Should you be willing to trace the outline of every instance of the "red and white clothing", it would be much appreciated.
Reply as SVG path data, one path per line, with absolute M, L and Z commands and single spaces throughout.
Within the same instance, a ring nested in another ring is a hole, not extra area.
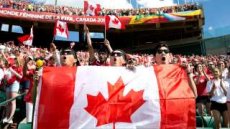
M 193 77 L 195 82 L 198 82 L 196 84 L 198 96 L 207 96 L 208 94 L 206 86 L 207 84 L 207 80 L 205 76 L 204 75 L 200 76 L 198 75 L 196 75 Z
M 15 81 L 20 82 L 21 78 L 19 78 L 15 75 L 17 74 L 22 75 L 22 69 L 21 69 L 17 67 L 9 67 L 11 68 L 7 68 L 4 72 L 4 77 L 7 81 L 7 85 L 10 85 L 14 83 Z
M 21 77 L 22 73 L 22 70 L 20 68 L 16 67 L 11 67 L 4 70 L 4 77 L 6 80 L 7 87 L 6 88 L 6 92 L 16 92 L 16 94 L 19 90 L 20 83 L 19 85 L 19 83 L 21 79 L 20 75 Z

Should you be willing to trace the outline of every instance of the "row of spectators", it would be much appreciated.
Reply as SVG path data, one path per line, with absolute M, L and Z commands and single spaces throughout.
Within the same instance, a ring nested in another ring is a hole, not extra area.
M 47 48 L 41 49 L 43 48 L 29 48 L 22 46 L 15 46 L 13 42 L 14 41 L 10 41 L 5 44 L 0 45 L 0 50 L 4 49 L 7 53 L 4 53 L 8 56 L 16 56 L 18 61 L 19 61 L 20 66 L 24 64 L 24 57 L 27 56 L 33 57 L 33 59 L 44 59 L 44 63 L 47 65 L 50 65 L 49 60 L 51 56 L 50 53 Z M 204 67 L 208 66 L 211 62 L 214 66 L 218 66 L 218 62 L 223 60 L 227 68 L 228 66 L 229 68 L 230 60 L 230 56 L 224 55 L 209 55 L 205 56 L 193 55 L 189 56 L 183 55 L 173 55 L 170 62 L 174 64 L 179 63 L 185 62 L 189 63 L 193 65 L 200 63 L 204 65 Z M 126 54 L 126 58 L 128 59 L 132 59 L 132 61 L 134 61 L 135 66 L 141 65 L 150 66 L 155 64 L 155 62 L 154 55 L 150 54 L 142 54 L 134 53 L 132 54 Z M 88 51 L 78 51 L 75 53 L 79 62 L 81 66 L 85 66 L 90 65 L 90 56 Z M 98 50 L 99 53 L 103 51 L 104 54 L 104 50 L 99 49 L 101 50 Z M 97 59 L 98 57 L 98 53 L 97 53 L 95 53 Z M 107 63 L 109 64 L 109 59 L 107 59 Z M 76 43 L 71 43 L 72 45 Z
M 187 72 L 194 85 L 190 87 L 197 98 L 197 107 L 200 115 L 203 117 L 205 109 L 209 115 L 215 116 L 214 117 L 216 128 L 220 128 L 221 124 L 220 120 L 222 115 L 225 127 L 229 127 L 230 105 L 230 90 L 229 86 L 230 82 L 230 57 L 226 55 L 214 55 L 202 56 L 194 55 L 190 56 L 174 55 L 170 52 L 169 48 L 164 44 L 159 47 L 151 54 L 128 54 L 121 50 L 113 50 L 108 40 L 105 40 L 103 47 L 96 51 L 93 47 L 88 27 L 84 25 L 84 30 L 86 34 L 88 49 L 87 51 L 79 51 L 75 52 L 74 49 L 75 43 L 70 43 L 70 46 L 66 49 L 59 50 L 54 43 L 50 43 L 50 48 L 36 48 L 24 46 L 17 46 L 12 42 L 8 42 L 0 45 L 0 77 L 1 83 L 7 95 L 7 99 L 9 99 L 17 96 L 20 89 L 27 92 L 25 99 L 28 109 L 31 109 L 32 105 L 32 90 L 35 84 L 35 80 L 39 78 L 41 67 L 78 66 L 86 66 L 90 65 L 103 66 L 125 66 L 130 70 L 134 71 L 137 66 L 143 66 L 149 67 L 153 65 L 164 64 L 177 64 L 187 68 Z M 13 118 L 16 107 L 16 102 L 13 101 L 6 105 L 7 111 L 5 118 L 3 119 L 3 123 L 13 123 Z M 31 122 L 32 118 L 32 110 L 30 110 L 29 114 L 27 118 L 27 122 Z
M 2 85 L 5 85 L 7 96 L 11 98 L 16 96 L 20 88 L 26 91 L 30 91 L 34 83 L 32 81 L 36 75 L 36 71 L 43 65 L 44 66 L 56 67 L 62 65 L 74 65 L 86 66 L 90 65 L 111 66 L 121 66 L 125 64 L 134 67 L 143 65 L 147 67 L 157 64 L 158 60 L 155 54 L 126 54 L 121 50 L 112 50 L 107 39 L 104 44 L 108 50 L 107 52 L 106 49 L 101 49 L 97 51 L 93 51 L 91 41 L 88 36 L 87 40 L 88 40 L 89 51 L 80 51 L 74 52 L 73 49 L 75 44 L 71 42 L 68 49 L 61 50 L 59 51 L 54 44 L 51 44 L 50 49 L 46 48 L 34 48 L 22 46 L 15 46 L 13 42 L 10 42 L 0 45 L 0 52 L 1 50 L 0 59 L 0 74 L 3 79 L 2 72 L 6 78 L 6 80 L 2 79 Z M 159 50 L 155 53 L 162 54 L 168 54 L 169 59 L 168 61 L 172 64 L 189 64 L 192 70 L 191 72 L 194 78 L 194 82 L 196 83 L 198 96 L 197 101 L 197 106 L 199 110 L 199 115 L 204 115 L 205 109 L 211 116 L 210 107 L 210 98 L 208 94 L 207 86 L 211 84 L 207 83 L 213 79 L 214 79 L 215 73 L 214 74 L 215 69 L 220 69 L 221 78 L 225 80 L 230 80 L 230 74 L 229 70 L 230 62 L 230 57 L 226 55 L 213 55 L 203 56 L 195 55 L 187 56 L 177 55 L 173 55 L 167 50 Z M 8 105 L 8 111 L 9 116 L 2 121 L 12 123 L 12 120 L 16 106 L 14 101 Z M 31 94 L 27 94 L 25 98 L 25 102 L 31 102 Z M 120 57 L 125 57 L 127 61 L 125 61 Z M 224 109 L 220 108 L 222 113 Z M 58 61 L 58 56 L 59 56 L 60 60 Z M 60 53 L 60 55 L 56 55 L 56 54 Z M 133 70 L 133 67 L 130 69 Z
M 40 4 L 35 4 L 27 1 L 19 0 L 21 1 L 7 0 L 0 0 L 0 8 L 8 8 L 18 10 L 28 11 L 37 12 L 42 12 L 59 14 L 68 15 L 75 15 L 80 16 L 84 15 L 84 12 L 82 8 L 77 8 L 65 6 L 46 5 Z M 134 9 L 108 9 L 102 8 L 101 11 L 98 12 L 98 15 L 102 16 L 107 15 L 112 15 L 123 16 L 142 15 L 150 15 L 162 13 L 166 13 L 181 12 L 185 11 L 196 10 L 200 8 L 200 6 L 196 4 L 186 4 L 184 5 L 179 5 L 167 7 L 156 8 L 152 8 Z

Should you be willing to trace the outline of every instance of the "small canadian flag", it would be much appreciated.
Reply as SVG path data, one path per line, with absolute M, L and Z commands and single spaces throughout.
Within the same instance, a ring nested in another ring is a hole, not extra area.
M 25 45 L 32 46 L 33 38 L 33 25 L 31 28 L 30 34 L 24 35 L 18 38 L 18 41 L 23 44 Z
M 69 34 L 68 27 L 67 23 L 63 21 L 59 21 L 59 19 L 56 23 L 54 30 L 54 36 L 60 36 L 58 37 L 68 38 Z
M 119 20 L 119 18 L 114 15 L 107 15 L 105 18 L 106 24 L 107 25 L 105 25 L 107 30 L 110 28 L 121 29 L 125 29 L 125 25 Z
M 97 16 L 98 14 L 101 10 L 101 5 L 100 4 L 96 4 L 88 1 L 89 0 L 85 0 L 84 3 L 84 11 L 85 15 L 90 16 Z

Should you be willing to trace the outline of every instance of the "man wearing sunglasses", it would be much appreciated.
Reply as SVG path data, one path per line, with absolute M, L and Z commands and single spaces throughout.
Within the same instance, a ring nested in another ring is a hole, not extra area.
M 170 62 L 170 52 L 168 47 L 167 44 L 162 43 L 160 44 L 157 46 L 156 46 L 155 50 L 156 48 L 155 54 L 155 58 L 156 64 L 169 64 Z
M 118 49 L 114 51 L 110 54 L 110 65 L 113 66 L 125 66 L 126 64 L 126 55 L 124 51 L 119 49 Z
M 78 60 L 77 62 L 77 57 L 74 51 L 70 49 L 67 49 L 63 50 L 59 53 L 54 43 L 51 43 L 50 45 L 50 49 L 53 54 L 53 59 L 54 57 L 57 66 L 70 66 L 70 67 L 74 66 L 79 65 Z
M 160 43 L 160 44 L 156 46 L 155 51 L 155 60 L 157 65 L 168 64 L 170 64 L 171 58 L 171 53 L 170 53 L 168 45 L 165 43 Z M 188 74 L 189 81 L 189 85 L 193 92 L 195 97 L 197 97 L 197 91 L 195 83 L 193 79 L 192 70 L 189 64 L 187 62 L 185 65 L 184 63 L 182 67 L 186 68 L 186 70 Z

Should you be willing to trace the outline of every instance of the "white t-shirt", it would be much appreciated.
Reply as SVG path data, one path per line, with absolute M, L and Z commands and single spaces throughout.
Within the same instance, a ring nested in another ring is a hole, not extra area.
M 230 102 L 230 86 L 229 86 L 227 90 L 227 101 Z M 230 78 L 229 78 L 227 79 L 225 80 L 230 84 Z
M 0 68 L 0 83 L 4 77 L 4 73 L 3 69 Z
M 220 79 L 216 80 L 216 79 L 212 80 L 211 80 L 207 82 L 207 91 L 210 92 L 213 86 L 213 83 L 215 83 L 216 89 L 214 91 L 214 95 L 210 97 L 212 98 L 209 100 L 214 101 L 220 103 L 226 103 L 227 101 L 227 96 L 224 95 L 224 92 L 220 85 Z M 229 83 L 227 81 L 223 81 L 223 86 L 224 84 L 223 88 L 224 86 L 227 90 L 229 87 Z
M 225 68 L 222 73 L 222 77 L 223 79 L 227 79 L 228 73 L 229 72 L 227 68 Z

